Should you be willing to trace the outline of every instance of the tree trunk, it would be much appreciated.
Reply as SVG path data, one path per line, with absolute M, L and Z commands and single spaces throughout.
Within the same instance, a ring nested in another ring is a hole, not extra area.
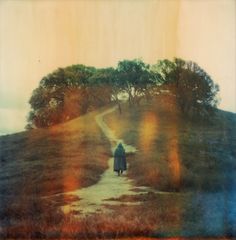
M 118 105 L 119 113 L 122 114 L 122 111 L 120 102 L 118 100 Z
M 119 114 L 122 114 L 122 111 L 120 102 L 117 95 L 115 95 L 115 99 L 116 103 L 118 106 Z

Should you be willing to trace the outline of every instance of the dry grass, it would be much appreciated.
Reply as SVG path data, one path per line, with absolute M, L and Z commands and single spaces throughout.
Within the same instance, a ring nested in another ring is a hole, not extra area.
M 87 115 L 71 121 L 51 128 L 34 130 L 6 136 L 0 137 L 0 214 L 1 218 L 0 225 L 7 226 L 15 225 L 26 219 L 45 217 L 49 215 L 56 219 L 56 207 L 60 204 L 67 201 L 62 195 L 56 203 L 40 197 L 74 190 L 94 184 L 100 179 L 100 176 L 108 166 L 107 161 L 110 154 L 110 144 L 97 125 L 94 119 L 97 112 L 94 112 Z
M 119 239 L 124 237 L 139 236 L 153 237 L 156 236 L 162 237 L 168 234 L 169 236 L 177 234 L 180 228 L 179 224 L 181 205 L 183 200 L 181 196 L 171 201 L 167 201 L 168 196 L 158 196 L 154 194 L 150 194 L 146 195 L 140 195 L 139 200 L 145 200 L 142 205 L 132 206 L 124 204 L 115 206 L 109 205 L 105 207 L 112 209 L 112 212 L 94 214 L 85 218 L 81 219 L 74 218 L 72 215 L 63 215 L 59 213 L 50 216 L 44 215 L 40 218 L 29 218 L 22 217 L 21 221 L 13 226 L 6 228 L 2 236 L 10 238 L 23 238 L 32 239 L 36 238 L 51 239 L 49 238 L 64 239 L 66 238 L 71 239 Z M 166 213 L 166 209 L 168 209 L 168 214 Z M 135 201 L 138 199 L 132 199 Z
M 232 179 L 232 175 L 236 172 L 236 164 L 234 160 L 236 156 L 236 119 L 235 114 L 220 111 L 206 123 L 199 120 L 191 121 L 183 118 L 173 105 L 175 104 L 168 101 L 161 103 L 159 99 L 148 104 L 143 102 L 141 106 L 129 108 L 129 105 L 124 105 L 122 115 L 117 111 L 105 117 L 105 120 L 111 129 L 113 129 L 118 137 L 123 139 L 129 144 L 136 146 L 138 151 L 135 155 L 129 158 L 130 167 L 128 172 L 129 177 L 133 178 L 138 185 L 147 185 L 159 190 L 171 191 L 180 189 L 187 190 L 221 191 L 229 186 Z M 227 176 L 223 173 L 229 173 Z
M 214 238 L 198 237 L 190 238 L 178 237 L 184 234 L 183 231 L 185 223 L 186 223 L 183 218 L 183 213 L 190 196 L 184 194 L 172 195 L 163 195 L 151 193 L 147 194 L 142 194 L 138 196 L 122 196 L 123 205 L 107 205 L 106 207 L 111 209 L 114 211 L 94 214 L 81 219 L 77 219 L 72 215 L 64 215 L 60 212 L 56 212 L 52 215 L 44 215 L 40 218 L 35 219 L 35 213 L 33 218 L 23 218 L 19 223 L 5 229 L 1 236 L 4 238 L 14 238 L 33 239 L 37 238 L 48 239 L 130 239 L 179 239 L 183 240 L 208 239 L 228 239 L 228 238 L 218 237 Z M 126 205 L 127 202 L 135 202 L 137 201 L 142 201 L 141 205 Z M 204 235 L 200 230 L 198 233 L 199 236 Z M 51 210 L 48 206 L 47 210 Z
M 174 193 L 173 190 L 185 189 L 202 189 L 206 184 L 208 192 L 213 189 L 209 187 L 213 177 L 221 184 L 222 178 L 218 171 L 223 165 L 219 165 L 218 159 L 224 159 L 224 169 L 234 166 L 230 157 L 235 157 L 235 117 L 230 114 L 219 112 L 215 119 L 213 124 L 196 124 L 181 118 L 174 107 L 171 112 L 163 102 L 161 106 L 155 103 L 143 104 L 139 107 L 130 109 L 128 106 L 124 106 L 122 115 L 116 112 L 104 117 L 110 128 L 115 130 L 117 136 L 124 139 L 126 143 L 136 146 L 139 151 L 134 155 L 128 156 L 129 166 L 128 176 L 133 179 L 137 185 L 146 185 L 158 189 L 170 191 L 170 194 L 158 194 L 151 193 L 134 196 L 122 196 L 119 200 L 121 205 L 104 205 L 104 209 L 113 210 L 95 214 L 82 218 L 75 218 L 73 214 L 66 215 L 61 212 L 59 206 L 66 202 L 76 201 L 71 196 L 65 197 L 61 194 L 52 199 L 45 199 L 40 197 L 72 190 L 94 184 L 98 181 L 101 174 L 107 167 L 107 163 L 110 153 L 110 147 L 109 143 L 94 121 L 95 112 L 63 124 L 44 130 L 37 130 L 8 136 L 0 138 L 1 155 L 0 178 L 0 238 L 49 239 L 134 239 L 143 240 L 147 239 L 164 238 L 173 240 L 191 239 L 176 237 L 182 235 L 185 228 L 192 224 L 196 228 L 195 222 L 198 212 L 194 212 L 191 205 L 192 196 L 187 193 Z M 128 202 L 140 202 L 140 205 L 127 205 Z M 200 236 L 202 229 L 194 229 Z M 205 239 L 201 237 L 192 239 Z M 228 238 L 216 238 L 222 240 Z M 206 174 L 211 167 L 211 171 Z
M 27 194 L 32 192 L 32 187 L 35 187 L 36 192 L 44 195 L 68 191 L 93 184 L 98 180 L 100 175 L 107 167 L 107 159 L 110 154 L 110 147 L 108 141 L 94 121 L 94 115 L 97 113 L 93 113 L 61 125 L 56 126 L 48 129 L 40 129 L 2 137 L 0 138 L 1 154 L 1 192 L 8 191 L 12 192 L 14 189 L 14 194 L 23 192 Z M 8 184 L 4 190 L 4 180 Z M 18 186 L 14 186 L 14 182 L 17 182 Z M 27 183 L 31 182 L 29 187 Z

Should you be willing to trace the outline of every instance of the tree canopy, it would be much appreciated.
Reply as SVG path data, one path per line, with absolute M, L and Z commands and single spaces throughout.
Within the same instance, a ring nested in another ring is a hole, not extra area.
M 154 68 L 159 72 L 161 79 L 161 88 L 168 91 L 176 98 L 176 103 L 182 112 L 187 115 L 206 115 L 212 111 L 213 107 L 217 107 L 218 101 L 217 94 L 219 90 L 219 86 L 215 84 L 211 78 L 197 63 L 190 61 L 186 61 L 177 58 L 173 61 L 165 60 L 158 61 Z
M 218 103 L 217 94 L 219 90 L 218 85 L 214 83 L 210 76 L 196 63 L 176 58 L 172 61 L 166 59 L 158 61 L 155 65 L 146 64 L 141 59 L 125 60 L 119 62 L 116 68 L 105 68 L 99 69 L 79 64 L 57 69 L 53 72 L 42 78 L 38 86 L 33 92 L 29 102 L 31 106 L 31 110 L 28 116 L 28 123 L 27 128 L 37 128 L 46 127 L 69 120 L 86 113 L 92 110 L 108 104 L 114 102 L 118 105 L 121 113 L 120 96 L 126 96 L 130 105 L 138 106 L 141 100 L 145 99 L 148 100 L 157 96 L 168 95 L 175 99 L 176 104 L 179 109 L 184 115 L 189 116 L 195 115 L 202 116 L 210 115 Z

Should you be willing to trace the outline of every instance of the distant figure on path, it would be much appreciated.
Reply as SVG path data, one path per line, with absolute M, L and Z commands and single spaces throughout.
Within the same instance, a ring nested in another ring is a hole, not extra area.
M 122 144 L 120 142 L 119 144 L 115 151 L 114 156 L 114 172 L 115 170 L 118 174 L 119 177 L 123 172 L 124 171 L 127 169 L 126 160 L 125 150 Z

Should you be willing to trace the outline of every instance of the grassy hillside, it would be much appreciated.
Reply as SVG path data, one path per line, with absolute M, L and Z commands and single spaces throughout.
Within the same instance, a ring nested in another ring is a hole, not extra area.
M 132 178 L 140 185 L 148 185 L 160 190 L 170 191 L 175 190 L 193 190 L 220 191 L 223 189 L 232 187 L 232 178 L 236 171 L 236 114 L 217 110 L 216 114 L 207 120 L 191 120 L 184 118 L 176 109 L 174 103 L 167 99 L 167 102 L 162 99 L 157 99 L 152 102 L 141 104 L 139 107 L 124 105 L 122 115 L 117 111 L 105 117 L 105 121 L 107 122 L 111 129 L 114 129 L 116 134 L 126 142 L 137 147 L 138 151 L 135 155 L 129 158 L 130 165 L 128 174 Z
M 40 218 L 40 215 L 51 215 L 50 211 L 54 211 L 57 204 L 42 199 L 41 197 L 73 190 L 96 183 L 99 179 L 101 174 L 107 167 L 107 160 L 110 153 L 110 147 L 109 143 L 95 122 L 94 117 L 98 112 L 94 112 L 66 123 L 51 128 L 34 130 L 6 136 L 0 137 L 0 212 L 1 220 L 5 225 L 12 216 L 20 221 L 26 217 L 35 217 Z M 68 199 L 59 199 L 58 205 L 64 202 Z
M 151 237 L 186 236 L 234 236 L 236 230 L 233 224 L 236 218 L 232 216 L 234 199 L 229 195 L 215 193 L 235 186 L 236 128 L 236 115 L 218 110 L 216 115 L 207 121 L 191 121 L 182 117 L 177 111 L 173 102 L 157 100 L 143 103 L 137 106 L 122 105 L 122 115 L 117 111 L 103 117 L 105 121 L 118 137 L 124 139 L 125 143 L 133 145 L 138 149 L 137 153 L 128 156 L 128 177 L 132 178 L 137 185 L 145 185 L 165 192 L 151 191 L 134 196 L 130 195 L 124 195 L 111 201 L 117 201 L 116 205 L 103 204 L 103 209 L 111 211 L 103 211 L 79 218 L 74 217 L 73 213 L 67 214 L 63 213 L 59 207 L 66 202 L 71 202 L 79 200 L 74 196 L 59 195 L 53 198 L 47 198 L 47 196 L 88 186 L 96 183 L 107 166 L 110 155 L 110 144 L 97 125 L 94 119 L 95 115 L 103 110 L 91 113 L 63 124 L 46 129 L 41 129 L 0 137 L 0 237 L 21 237 L 25 239 L 43 238 L 68 239 L 81 239 L 110 238 L 119 239 L 125 236 L 147 236 Z M 218 225 L 214 223 L 222 219 L 223 223 Z M 198 190 L 196 195 L 192 190 Z

